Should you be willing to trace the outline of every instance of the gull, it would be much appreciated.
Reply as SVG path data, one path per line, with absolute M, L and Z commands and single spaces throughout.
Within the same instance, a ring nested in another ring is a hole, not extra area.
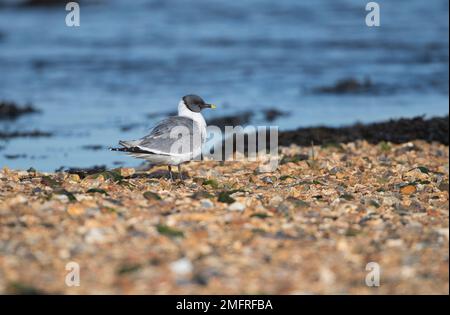
M 111 148 L 112 151 L 116 151 L 125 152 L 134 157 L 144 159 L 150 162 L 154 165 L 167 165 L 169 170 L 170 178 L 173 182 L 172 166 L 178 166 L 179 179 L 182 180 L 181 164 L 191 160 L 201 155 L 202 149 L 202 144 L 205 142 L 207 134 L 206 129 L 206 121 L 200 112 L 204 109 L 209 108 L 213 109 L 217 107 L 213 104 L 207 104 L 201 97 L 191 94 L 183 96 L 178 105 L 178 116 L 169 117 L 156 124 L 149 134 L 137 140 L 119 141 L 121 148 Z

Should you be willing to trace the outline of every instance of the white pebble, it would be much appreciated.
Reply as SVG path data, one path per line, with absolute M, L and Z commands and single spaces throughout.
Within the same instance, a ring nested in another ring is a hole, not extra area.
M 231 211 L 244 211 L 245 209 L 245 205 L 242 205 L 244 204 L 237 202 L 232 203 L 228 208 Z
M 170 266 L 171 271 L 176 274 L 176 275 L 181 276 L 187 275 L 191 273 L 193 269 L 193 266 L 189 259 L 185 258 L 181 258 L 183 259 L 180 259 L 171 263 Z
M 91 228 L 87 233 L 85 237 L 85 241 L 88 243 L 98 243 L 103 241 L 105 237 L 104 236 L 103 232 L 98 228 Z
M 441 228 L 437 230 L 438 233 L 443 236 L 448 240 L 449 240 L 449 228 Z

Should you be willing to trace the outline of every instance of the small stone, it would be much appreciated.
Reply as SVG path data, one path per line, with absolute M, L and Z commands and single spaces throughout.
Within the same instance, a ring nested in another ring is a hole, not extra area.
M 241 204 L 243 203 L 237 202 L 235 202 L 231 204 L 228 208 L 228 210 L 233 211 L 244 211 L 245 209 L 245 205 Z
M 67 203 L 69 200 L 68 196 L 61 194 L 56 194 L 58 195 L 54 195 L 53 198 L 62 202 Z
M 88 231 L 85 236 L 85 241 L 88 243 L 101 243 L 105 238 L 104 234 L 100 228 L 93 228 L 89 230 Z
M 412 185 L 407 185 L 403 187 L 400 190 L 401 193 L 405 195 L 409 195 L 415 193 L 417 191 L 416 186 Z
M 10 205 L 19 204 L 25 203 L 29 200 L 26 197 L 20 194 L 17 195 L 9 200 L 9 203 Z
M 400 271 L 401 277 L 404 278 L 411 278 L 415 276 L 416 272 L 414 268 L 410 266 L 403 266 Z
M 80 204 L 70 204 L 67 208 L 67 212 L 72 216 L 79 216 L 83 214 L 84 214 L 85 210 Z
M 416 151 L 421 150 L 413 143 L 409 142 L 402 145 L 394 151 L 398 155 L 404 154 L 411 151 Z
M 208 199 L 204 199 L 200 200 L 200 203 L 202 208 L 206 208 L 208 209 L 213 207 L 214 205 L 212 201 Z
M 385 196 L 387 197 L 383 197 L 383 204 L 389 206 L 393 206 L 399 203 L 399 199 L 393 196 Z
M 389 247 L 402 247 L 403 245 L 403 240 L 401 239 L 390 239 L 386 241 L 386 245 Z
M 29 175 L 27 171 L 20 171 L 16 174 L 20 177 L 25 177 Z
M 148 200 L 159 200 L 163 199 L 159 196 L 160 195 L 154 192 L 148 191 L 143 193 L 144 198 Z
M 334 275 L 333 271 L 326 267 L 322 267 L 319 274 L 320 280 L 323 284 L 328 285 L 333 285 L 335 282 L 335 278 L 336 280 L 335 273 Z
M 329 170 L 330 175 L 335 175 L 341 171 L 342 170 L 338 167 L 334 167 Z
M 277 212 L 282 213 L 289 213 L 289 204 L 287 203 L 282 203 L 276 208 Z
M 133 168 L 121 168 L 120 171 L 120 175 L 124 177 L 129 177 L 135 174 L 135 169 Z
M 80 181 L 80 176 L 77 174 L 69 174 L 68 179 L 68 180 L 76 182 Z
M 443 236 L 448 240 L 449 240 L 449 228 L 441 228 L 437 230 L 438 233 Z
M 441 182 L 438 187 L 440 189 L 438 190 L 445 191 L 449 192 L 449 183 L 447 182 Z
M 182 258 L 178 260 L 171 263 L 170 266 L 171 271 L 177 275 L 178 276 L 185 276 L 190 274 L 193 270 L 193 266 L 190 260 L 186 258 Z
M 58 254 L 59 258 L 63 259 L 67 259 L 70 258 L 70 251 L 66 249 L 60 249 L 58 252 Z
M 262 178 L 262 181 L 269 184 L 273 184 L 274 183 L 273 178 L 269 176 L 266 176 Z
M 277 195 L 276 195 L 270 199 L 269 204 L 271 206 L 277 207 L 277 206 L 281 204 L 284 200 L 281 196 Z

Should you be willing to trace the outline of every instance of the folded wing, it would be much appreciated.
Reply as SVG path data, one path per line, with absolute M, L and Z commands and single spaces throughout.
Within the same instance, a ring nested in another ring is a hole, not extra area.
M 186 117 L 177 116 L 173 117 L 170 117 L 161 121 L 151 130 L 150 134 L 138 140 L 125 141 L 121 141 L 118 143 L 131 151 L 139 151 L 142 153 L 146 152 L 150 154 L 171 155 L 199 154 L 201 150 L 201 131 L 199 125 L 193 120 Z

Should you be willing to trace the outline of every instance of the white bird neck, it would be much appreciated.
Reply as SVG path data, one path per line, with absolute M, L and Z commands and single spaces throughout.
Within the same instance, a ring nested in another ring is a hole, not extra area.
M 181 116 L 186 117 L 191 119 L 198 124 L 202 133 L 202 139 L 205 140 L 206 138 L 206 122 L 204 118 L 200 112 L 197 113 L 192 111 L 188 109 L 183 100 L 181 100 L 178 105 L 178 116 Z

